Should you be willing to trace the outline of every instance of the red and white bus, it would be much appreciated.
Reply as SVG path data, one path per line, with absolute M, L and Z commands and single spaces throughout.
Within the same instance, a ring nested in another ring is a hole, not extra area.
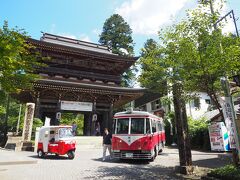
M 113 127 L 112 146 L 112 152 L 113 158 L 126 159 L 145 159 L 154 160 L 157 155 L 161 152 L 165 144 L 165 133 L 163 123 L 163 119 L 147 112 L 139 111 L 129 111 L 131 112 L 125 111 L 127 112 L 121 112 L 114 115 Z

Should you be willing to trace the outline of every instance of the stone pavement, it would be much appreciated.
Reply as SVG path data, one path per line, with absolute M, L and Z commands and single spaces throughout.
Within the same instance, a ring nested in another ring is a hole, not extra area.
M 102 154 L 102 148 L 91 148 L 82 146 L 78 146 L 75 159 L 74 160 L 70 160 L 63 156 L 58 158 L 54 156 L 49 156 L 45 159 L 41 159 L 37 158 L 36 154 L 32 152 L 19 152 L 0 150 L 0 179 L 3 180 L 39 180 L 55 180 L 99 179 L 183 179 L 183 177 L 177 175 L 174 167 L 179 165 L 178 154 L 178 149 L 165 148 L 162 155 L 158 156 L 154 162 L 138 161 L 132 161 L 128 160 L 126 161 L 112 160 L 108 159 L 106 162 L 102 162 L 101 158 Z M 202 167 L 215 168 L 229 163 L 231 154 L 227 153 L 208 153 L 196 151 L 192 151 L 193 157 L 193 164 Z M 11 162 L 13 163 L 8 164 L 5 162 Z

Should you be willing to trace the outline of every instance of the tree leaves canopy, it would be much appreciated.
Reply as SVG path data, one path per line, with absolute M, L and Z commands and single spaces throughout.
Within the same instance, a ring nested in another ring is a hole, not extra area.
M 132 31 L 130 27 L 121 16 L 117 14 L 113 14 L 111 17 L 106 20 L 103 26 L 103 30 L 100 36 L 99 42 L 104 45 L 109 46 L 107 47 L 111 48 L 113 53 L 121 55 L 125 55 L 132 56 L 133 54 L 133 46 Z
M 164 88 L 171 91 L 171 85 L 177 82 L 181 82 L 185 92 L 190 92 L 199 91 L 208 93 L 215 105 L 220 106 L 218 102 L 217 95 L 221 91 L 220 82 L 220 77 L 225 76 L 231 76 L 240 69 L 240 42 L 239 38 L 234 38 L 230 35 L 222 35 L 221 26 L 216 30 L 213 29 L 213 20 L 218 12 L 213 15 L 203 10 L 201 6 L 199 8 L 188 12 L 187 19 L 175 25 L 166 28 L 159 32 L 159 37 L 161 41 L 160 45 L 143 56 L 140 60 L 144 68 L 139 80 L 142 85 L 143 86 L 160 90 Z M 168 81 L 168 86 L 162 86 L 164 81 Z
M 31 83 L 37 76 L 33 74 L 34 68 L 42 65 L 38 60 L 38 55 L 35 51 L 34 47 L 31 44 L 27 43 L 28 36 L 26 34 L 23 30 L 15 28 L 10 30 L 6 21 L 5 21 L 3 26 L 0 30 L 0 79 L 1 89 L 7 92 L 17 92 L 22 89 L 31 87 Z

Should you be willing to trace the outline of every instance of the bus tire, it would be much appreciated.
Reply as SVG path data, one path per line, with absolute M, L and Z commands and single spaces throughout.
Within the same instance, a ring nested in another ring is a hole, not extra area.
M 152 163 L 154 161 L 157 155 L 157 151 L 155 146 L 154 150 L 154 154 L 152 158 L 150 160 Z
M 159 156 L 162 152 L 164 147 L 164 144 L 165 143 L 161 142 L 160 147 L 158 153 Z

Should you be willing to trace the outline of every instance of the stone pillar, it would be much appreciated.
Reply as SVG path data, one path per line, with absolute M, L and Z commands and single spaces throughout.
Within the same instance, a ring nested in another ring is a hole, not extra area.
M 33 151 L 33 147 L 34 148 L 32 145 L 31 138 L 33 122 L 34 112 L 35 108 L 35 104 L 33 103 L 27 103 L 26 106 L 24 122 L 23 132 L 22 137 L 22 141 L 21 150 L 29 151 Z
M 34 103 L 27 103 L 26 106 L 25 114 L 24 123 L 23 132 L 22 137 L 23 141 L 30 141 L 31 139 L 32 128 L 33 122 L 34 113 L 35 105 Z

